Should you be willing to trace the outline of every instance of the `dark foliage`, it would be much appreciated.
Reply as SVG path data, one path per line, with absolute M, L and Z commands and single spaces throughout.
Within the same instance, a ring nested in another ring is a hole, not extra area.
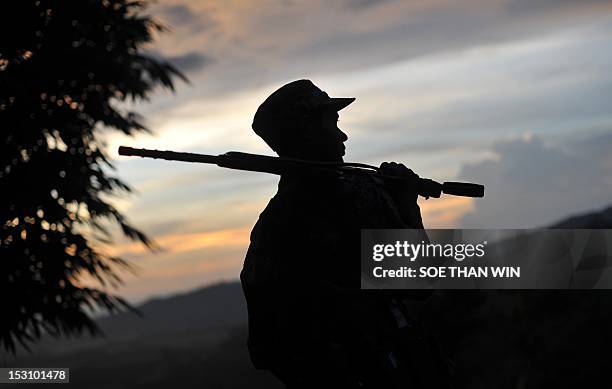
M 87 331 L 95 335 L 99 330 L 89 314 L 95 309 L 114 311 L 130 307 L 123 299 L 108 292 L 106 286 L 115 286 L 121 281 L 117 270 L 130 267 L 124 260 L 105 254 L 96 243 L 111 241 L 107 226 L 117 223 L 125 235 L 148 246 L 152 244 L 143 233 L 136 229 L 107 201 L 110 197 L 130 191 L 129 186 L 107 173 L 113 168 L 100 139 L 101 132 L 117 130 L 129 135 L 146 130 L 137 114 L 118 107 L 122 101 L 146 99 L 156 86 L 173 90 L 173 78 L 183 76 L 170 65 L 142 54 L 142 46 L 152 41 L 154 31 L 163 31 L 163 26 L 141 14 L 147 2 L 120 0 L 52 0 L 3 2 L 1 13 L 0 56 L 0 276 L 1 298 L 0 342 L 5 349 L 14 352 L 18 341 L 25 347 L 43 333 L 72 335 Z M 98 289 L 83 286 L 79 279 L 90 276 L 104 286 Z

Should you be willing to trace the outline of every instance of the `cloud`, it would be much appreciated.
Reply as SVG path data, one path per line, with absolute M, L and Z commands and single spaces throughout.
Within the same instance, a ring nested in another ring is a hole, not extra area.
M 609 0 L 582 0 L 579 5 L 575 0 L 540 0 L 536 1 L 514 0 L 508 0 L 501 3 L 505 13 L 510 17 L 524 15 L 528 13 L 537 12 L 557 13 L 562 12 L 569 12 L 576 13 L 582 10 L 587 10 L 596 9 L 600 6 L 609 6 Z
M 396 0 L 351 0 L 346 3 L 347 8 L 352 9 L 361 10 L 380 5 L 384 3 L 394 1 L 398 1 Z
M 599 208 L 610 203 L 612 191 L 612 158 L 609 153 L 609 147 L 612 143 L 612 134 L 602 134 L 570 142 L 564 147 L 546 144 L 542 137 L 528 136 L 518 139 L 496 143 L 492 148 L 497 158 L 464 166 L 459 175 L 461 179 L 475 181 L 485 185 L 486 198 L 475 201 L 473 211 L 468 213 L 462 218 L 460 225 L 467 228 L 527 228 L 545 226 L 566 216 Z
M 178 68 L 180 70 L 184 72 L 190 72 L 198 70 L 206 66 L 211 63 L 211 59 L 204 55 L 197 52 L 192 52 L 184 54 L 175 56 L 168 57 L 167 61 Z
M 611 10 L 610 4 L 599 2 L 565 2 L 559 7 L 555 2 L 483 1 L 466 1 L 459 4 L 449 1 L 394 1 L 372 2 L 367 0 L 353 1 L 317 1 L 286 3 L 279 0 L 260 2 L 249 2 L 238 0 L 224 2 L 224 6 L 192 0 L 178 2 L 160 7 L 158 11 L 162 19 L 167 19 L 176 31 L 161 37 L 160 43 L 166 53 L 199 51 L 203 55 L 218 58 L 217 77 L 210 77 L 204 93 L 215 94 L 225 91 L 233 92 L 247 85 L 259 86 L 304 75 L 357 70 L 376 65 L 446 52 L 454 52 L 482 45 L 524 39 L 591 22 L 597 19 L 604 20 Z
M 176 4 L 178 5 L 163 6 L 160 11 L 161 16 L 163 20 L 168 22 L 174 25 L 181 25 L 187 23 L 191 23 L 198 22 L 198 17 L 188 6 L 180 4 Z
M 123 295 L 128 297 L 131 302 L 137 302 L 153 295 L 158 295 L 193 289 L 208 284 L 225 280 L 234 280 L 238 277 L 246 251 L 247 246 L 243 245 L 234 245 L 223 248 L 208 248 L 204 250 L 185 251 L 178 253 L 169 253 L 149 254 L 147 258 L 142 258 L 132 261 L 137 264 L 137 270 L 135 274 L 123 274 L 125 285 L 118 291 Z
M 155 49 L 147 49 L 143 50 L 143 54 L 150 56 L 159 61 L 168 62 L 180 70 L 186 73 L 189 72 L 194 72 L 203 68 L 213 63 L 213 59 L 209 56 L 200 53 L 195 51 L 186 52 L 174 55 L 167 55 Z
M 443 196 L 439 199 L 420 200 L 420 208 L 425 228 L 430 229 L 438 228 L 443 229 L 458 227 L 457 224 L 461 217 L 474 208 L 475 202 L 473 199 L 463 197 Z
M 235 247 L 247 247 L 249 241 L 250 227 L 243 227 L 223 230 L 186 233 L 178 233 L 157 237 L 156 241 L 165 253 L 174 255 L 192 251 L 200 251 L 214 249 L 225 249 Z M 143 256 L 150 255 L 150 251 L 140 243 L 135 243 L 132 242 L 121 245 L 115 245 L 112 249 L 112 255 L 123 257 L 134 258 L 138 256 Z

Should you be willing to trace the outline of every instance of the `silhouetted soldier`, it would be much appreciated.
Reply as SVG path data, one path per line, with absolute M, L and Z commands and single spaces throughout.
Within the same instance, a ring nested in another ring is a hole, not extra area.
M 270 370 L 289 387 L 382 388 L 409 387 L 444 387 L 439 378 L 444 373 L 418 327 L 409 316 L 405 305 L 397 295 L 366 293 L 360 290 L 360 230 L 368 228 L 423 228 L 416 192 L 407 181 L 384 181 L 367 173 L 304 173 L 281 176 L 277 193 L 260 216 L 251 234 L 251 243 L 240 275 L 249 310 L 249 349 L 253 363 L 257 368 Z M 347 135 L 338 128 L 338 112 L 353 102 L 355 98 L 331 98 L 308 80 L 298 80 L 283 86 L 266 99 L 255 115 L 253 129 L 279 156 L 318 161 L 342 162 Z M 383 173 L 404 176 L 417 176 L 402 164 L 382 163 Z

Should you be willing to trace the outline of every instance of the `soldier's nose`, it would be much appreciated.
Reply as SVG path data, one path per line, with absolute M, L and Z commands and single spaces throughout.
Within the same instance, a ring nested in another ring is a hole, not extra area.
M 348 136 L 343 131 L 339 130 L 339 133 L 341 142 L 344 142 L 348 140 Z

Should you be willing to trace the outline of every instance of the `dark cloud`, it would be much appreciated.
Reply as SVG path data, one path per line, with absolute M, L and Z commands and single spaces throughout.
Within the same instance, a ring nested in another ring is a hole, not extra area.
M 591 17 L 599 12 L 603 15 L 611 11 L 601 6 L 567 5 L 558 10 L 551 6 L 532 6 L 532 2 L 525 2 L 520 12 L 506 9 L 496 3 L 483 3 L 477 6 L 472 3 L 461 6 L 445 3 L 411 8 L 407 3 L 404 10 L 391 7 L 387 12 L 405 13 L 405 17 L 397 20 L 389 20 L 388 25 L 375 18 L 367 20 L 365 13 L 349 12 L 334 20 L 335 25 L 331 28 L 327 18 L 320 18 L 309 29 L 331 32 L 323 37 L 313 35 L 313 39 L 295 44 L 294 40 L 288 41 L 281 35 L 275 41 L 277 47 L 266 61 L 249 61 L 249 70 L 237 75 L 230 80 L 220 79 L 229 86 L 243 85 L 246 77 L 253 77 L 262 83 L 293 78 L 299 74 L 316 74 L 354 71 L 442 53 L 459 52 L 475 47 L 519 41 L 582 25 L 591 21 Z M 354 28 L 350 25 L 367 23 L 368 29 Z M 265 54 L 260 52 L 252 52 L 253 59 Z M 272 20 L 270 26 L 280 23 Z M 263 68 L 255 68 L 259 62 Z M 298 21 L 295 28 L 301 28 Z M 272 29 L 267 25 L 266 30 Z
M 174 25 L 180 25 L 188 23 L 193 23 L 198 22 L 198 17 L 194 13 L 188 6 L 182 5 L 174 5 L 172 6 L 165 6 L 161 8 L 161 15 L 163 20 L 168 22 Z
M 610 0 L 582 0 L 578 2 L 574 0 L 539 0 L 535 1 L 515 0 L 509 0 L 501 4 L 502 8 L 509 17 L 522 15 L 527 13 L 531 13 L 540 11 L 555 12 L 566 11 L 573 12 L 591 6 L 610 5 Z
M 544 226 L 573 214 L 603 207 L 611 202 L 612 186 L 612 159 L 608 151 L 612 141 L 612 134 L 603 134 L 572 142 L 566 147 L 555 147 L 546 145 L 540 137 L 533 137 L 494 144 L 493 151 L 499 158 L 464 166 L 460 173 L 460 179 L 474 181 L 484 184 L 486 188 L 486 197 L 475 201 L 475 210 L 465 215 L 461 221 L 460 226 L 470 228 L 526 228 Z
M 170 26 L 174 34 L 181 36 L 189 35 L 193 36 L 203 32 L 214 33 L 213 31 L 217 26 L 216 22 L 207 13 L 194 11 L 189 7 L 185 5 L 165 5 L 163 6 L 159 6 L 153 10 L 156 16 L 164 23 Z
M 355 71 L 420 57 L 448 52 L 457 52 L 474 47 L 523 40 L 582 25 L 611 11 L 603 4 L 564 1 L 564 6 L 555 8 L 552 1 L 547 0 L 542 4 L 526 1 L 488 2 L 399 2 L 364 0 L 340 0 L 318 4 L 297 2 L 287 9 L 276 2 L 267 7 L 211 7 L 205 12 L 195 11 L 195 6 L 169 6 L 162 9 L 162 15 L 166 14 L 176 27 L 174 38 L 178 44 L 193 43 L 187 50 L 195 50 L 201 47 L 204 53 L 210 52 L 224 64 L 218 67 L 220 74 L 207 80 L 207 88 L 200 91 L 204 96 L 238 92 L 246 86 L 256 87 L 305 75 Z M 304 31 L 300 37 L 296 36 L 294 31 Z
M 212 61 L 209 57 L 204 55 L 197 52 L 191 52 L 186 54 L 170 57 L 168 57 L 167 60 L 169 62 L 180 70 L 184 72 L 191 72 L 199 70 L 210 64 Z
M 380 5 L 384 3 L 393 2 L 398 0 L 348 0 L 346 4 L 347 7 L 352 9 L 361 10 L 371 8 L 371 7 Z
M 166 56 L 156 50 L 149 49 L 143 50 L 143 54 L 150 56 L 160 61 L 168 62 L 183 72 L 187 73 L 196 71 L 201 69 L 213 62 L 212 58 L 195 51 L 173 56 Z

